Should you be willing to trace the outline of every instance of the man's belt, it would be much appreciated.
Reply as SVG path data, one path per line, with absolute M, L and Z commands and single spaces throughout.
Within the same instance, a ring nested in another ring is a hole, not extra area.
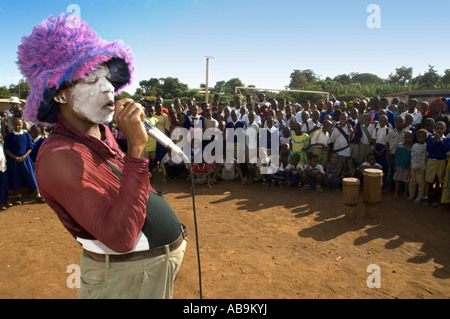
M 119 255 L 109 255 L 109 262 L 112 263 L 127 262 L 134 261 L 156 257 L 166 254 L 166 246 L 162 247 L 159 247 L 144 251 L 140 251 Z M 187 231 L 186 226 L 182 225 L 183 229 L 178 239 L 169 245 L 169 251 L 171 252 L 179 248 L 185 239 L 187 240 Z M 106 254 L 100 254 L 84 250 L 87 255 L 92 259 L 99 262 L 106 262 Z

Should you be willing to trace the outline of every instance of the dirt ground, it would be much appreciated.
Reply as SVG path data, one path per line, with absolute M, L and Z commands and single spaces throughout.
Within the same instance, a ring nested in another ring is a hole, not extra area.
M 337 299 L 352 298 L 373 299 L 410 298 L 415 299 L 450 298 L 450 212 L 430 207 L 417 206 L 391 194 L 384 194 L 376 218 L 365 217 L 362 195 L 356 210 L 358 218 L 353 220 L 347 219 L 344 214 L 345 209 L 342 192 L 329 190 L 321 194 L 312 190 L 302 192 L 297 189 L 272 188 L 257 184 L 243 186 L 236 182 L 221 182 L 212 189 L 197 185 L 195 197 L 199 238 L 203 299 Z M 67 287 L 68 266 L 79 264 L 80 247 L 60 223 L 56 216 L 46 204 L 36 205 L 31 200 L 20 206 L 16 206 L 0 213 L 0 299 L 73 299 L 77 297 L 77 289 Z M 156 175 L 152 183 L 156 189 L 166 192 L 165 196 L 181 220 L 190 230 L 187 252 L 174 289 L 174 299 L 199 299 L 199 283 L 192 200 L 189 184 L 183 181 L 162 183 Z M 367 278 L 379 273 L 381 288 L 367 288 Z M 379 272 L 373 272 L 369 265 L 379 265 Z

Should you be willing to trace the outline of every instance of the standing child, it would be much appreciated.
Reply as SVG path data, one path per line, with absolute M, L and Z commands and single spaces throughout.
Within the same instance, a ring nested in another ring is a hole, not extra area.
M 386 190 L 393 188 L 393 178 L 396 167 L 396 151 L 397 147 L 400 143 L 404 141 L 405 130 L 404 129 L 404 116 L 398 116 L 395 121 L 395 129 L 390 130 L 386 138 L 386 143 L 387 161 L 388 159 L 387 168 L 387 174 L 385 180 L 385 186 Z
M 326 166 L 328 162 L 329 156 L 330 130 L 331 131 L 333 125 L 331 121 L 325 119 L 322 129 L 316 130 L 312 135 L 311 140 L 312 154 L 317 156 L 320 164 L 322 165 L 322 167 Z
M 343 164 L 346 158 L 350 156 L 350 142 L 354 135 L 354 131 L 350 123 L 348 123 L 348 114 L 344 112 L 343 114 L 341 111 L 338 124 L 334 128 L 331 134 L 330 141 L 333 145 L 333 151 L 338 153 L 339 158 L 339 162 Z M 334 113 L 337 114 L 337 112 Z
M 386 175 L 387 171 L 387 159 L 386 142 L 386 138 L 389 132 L 389 129 L 387 125 L 388 121 L 387 116 L 383 115 L 379 117 L 379 121 L 374 127 L 372 134 L 373 146 L 377 163 L 378 163 L 382 166 L 384 175 Z
M 284 126 L 282 130 L 282 134 L 280 137 L 280 145 L 287 144 L 291 147 L 291 131 L 290 127 L 286 126 Z
M 420 204 L 425 197 L 425 174 L 427 157 L 426 144 L 427 136 L 427 132 L 424 128 L 417 131 L 417 142 L 412 146 L 411 155 L 411 167 L 410 171 L 409 192 L 409 200 L 414 201 L 414 204 Z M 415 199 L 416 192 L 417 190 L 417 196 Z
M 40 147 L 45 140 L 46 139 L 42 136 L 42 132 L 40 127 L 36 125 L 33 125 L 30 130 L 29 133 L 32 139 L 33 145 L 33 149 L 31 153 L 30 152 L 30 157 L 33 163 L 37 162 L 36 161 L 37 155 Z
M 402 182 L 404 186 L 404 197 L 407 198 L 409 177 L 410 173 L 410 167 L 411 151 L 413 139 L 413 132 L 407 131 L 404 135 L 404 142 L 399 143 L 396 150 L 394 176 L 393 174 L 393 179 L 395 182 L 395 192 L 394 197 L 398 197 L 399 188 Z
M 355 134 L 358 134 L 360 141 L 358 149 L 358 154 L 355 159 L 356 165 L 360 165 L 366 161 L 368 155 L 374 153 L 372 142 L 372 138 L 373 124 L 371 124 L 371 120 L 370 115 L 367 113 L 363 115 L 362 121 L 357 123 L 356 130 Z
M 311 187 L 311 189 L 315 187 L 318 192 L 323 192 L 321 185 L 322 180 L 325 174 L 323 167 L 318 163 L 318 158 L 316 155 L 312 155 L 308 165 L 305 167 L 303 176 L 303 188 L 300 190 L 306 190 Z
M 291 136 L 292 146 L 291 156 L 294 154 L 298 154 L 300 158 L 300 164 L 301 162 L 303 166 L 308 164 L 308 159 L 306 153 L 306 151 L 309 147 L 310 138 L 308 134 L 304 133 L 302 133 L 302 125 L 298 122 L 294 124 L 294 131 Z
M 32 140 L 30 134 L 23 131 L 23 121 L 19 118 L 15 118 L 13 124 L 14 131 L 6 135 L 4 145 L 5 153 L 8 157 L 7 161 L 8 179 L 9 188 L 10 188 L 16 192 L 17 196 L 16 205 L 22 205 L 22 196 L 20 192 L 21 189 L 28 188 L 34 190 L 37 203 L 44 203 L 44 201 L 40 194 L 36 180 L 34 166 L 29 156 L 33 148 Z
M 426 179 L 425 198 L 424 205 L 428 206 L 430 204 L 429 199 L 430 192 L 436 180 L 438 181 L 437 188 L 441 188 L 440 187 L 444 181 L 444 177 L 446 165 L 447 152 L 450 152 L 450 138 L 445 137 L 444 134 L 446 131 L 446 124 L 443 122 L 436 122 L 434 130 L 435 130 L 435 134 L 428 137 L 427 141 L 427 145 L 426 149 L 428 153 L 428 157 L 426 167 Z
M 339 162 L 339 157 L 338 153 L 334 152 L 331 155 L 330 161 L 327 165 L 326 167 L 324 181 L 325 187 L 330 188 L 334 188 L 335 190 L 339 190 L 341 181 L 340 177 L 342 172 L 343 167 L 342 163 Z

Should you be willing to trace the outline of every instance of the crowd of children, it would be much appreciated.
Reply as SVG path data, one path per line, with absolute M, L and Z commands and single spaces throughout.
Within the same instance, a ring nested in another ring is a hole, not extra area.
M 450 150 L 450 137 L 447 137 L 450 128 L 449 111 L 450 99 L 439 98 L 430 102 L 414 100 L 400 101 L 397 97 L 389 101 L 385 98 L 358 99 L 348 102 L 319 100 L 314 103 L 307 101 L 298 104 L 282 99 L 266 101 L 266 95 L 260 92 L 254 102 L 252 95 L 247 95 L 244 103 L 238 95 L 230 107 L 220 102 L 220 95 L 215 95 L 212 103 L 197 105 L 194 100 L 188 100 L 185 106 L 178 100 L 173 104 L 163 106 L 163 99 L 159 98 L 154 102 L 144 99 L 140 101 L 144 106 L 148 120 L 177 143 L 177 129 L 189 130 L 194 137 L 194 126 L 204 129 L 215 128 L 223 132 L 225 153 L 231 151 L 234 156 L 234 163 L 201 162 L 192 166 L 195 182 L 211 188 L 221 181 L 238 180 L 243 184 L 261 183 L 268 186 L 296 188 L 302 191 L 314 189 L 319 192 L 341 189 L 343 178 L 356 177 L 364 184 L 364 169 L 373 168 L 383 170 L 383 192 L 393 191 L 394 196 L 402 196 L 413 203 L 443 207 L 450 202 L 450 187 L 448 154 Z M 8 114 L 2 114 L 0 145 L 3 149 L 0 158 L 0 210 L 13 206 L 8 194 L 15 193 L 15 204 L 21 204 L 22 198 L 19 189 L 28 188 L 34 190 L 37 202 L 43 202 L 34 175 L 34 162 L 39 148 L 48 133 L 42 127 L 25 122 L 21 115 L 23 110 L 20 104 L 14 104 Z M 149 169 L 153 172 L 160 170 L 164 173 L 163 181 L 179 178 L 191 180 L 184 163 L 171 157 L 171 153 L 150 137 L 144 152 L 150 163 Z M 267 129 L 268 144 L 267 155 L 277 156 L 278 165 L 267 173 L 267 166 L 274 164 L 261 161 L 261 154 L 253 154 L 248 150 L 257 148 L 259 140 L 246 138 L 244 161 L 238 161 L 239 145 L 236 139 L 226 139 L 226 129 L 252 130 L 257 136 L 259 128 Z M 211 140 L 193 138 L 192 159 L 202 159 L 202 153 Z M 121 149 L 127 153 L 126 139 L 113 122 L 109 126 Z M 270 141 L 273 137 L 279 140 L 279 149 L 270 149 Z
M 193 129 L 196 123 L 204 129 L 213 127 L 221 130 L 225 135 L 225 128 L 236 128 L 267 128 L 269 138 L 279 138 L 279 150 L 268 150 L 268 153 L 278 151 L 279 165 L 272 173 L 263 173 L 264 164 L 260 160 L 252 161 L 248 153 L 251 141 L 246 140 L 246 153 L 245 162 L 236 161 L 237 157 L 236 141 L 226 141 L 227 146 L 234 147 L 235 163 L 205 163 L 193 165 L 196 182 L 210 187 L 224 180 L 238 180 L 243 184 L 260 183 L 274 187 L 296 187 L 302 191 L 314 189 L 320 192 L 327 190 L 339 190 L 342 186 L 342 178 L 357 177 L 364 183 L 364 168 L 382 169 L 383 173 L 383 192 L 393 191 L 394 196 L 402 196 L 414 203 L 442 207 L 450 201 L 447 154 L 450 150 L 450 140 L 447 136 L 449 128 L 448 100 L 443 97 L 430 102 L 414 100 L 400 101 L 397 97 L 389 101 L 385 98 L 358 99 L 348 102 L 318 100 L 315 104 L 308 101 L 296 105 L 284 99 L 266 101 L 265 94 L 259 93 L 255 102 L 249 94 L 244 104 L 238 95 L 230 107 L 220 103 L 220 96 L 216 95 L 212 104 L 203 103 L 199 106 L 191 99 L 185 106 L 177 99 L 174 104 L 163 107 L 162 112 L 169 120 L 170 133 L 179 128 Z M 176 163 L 169 158 L 171 154 L 167 153 L 160 162 L 164 175 L 164 181 L 179 177 L 185 172 L 183 163 Z M 163 99 L 158 99 L 155 104 L 149 101 L 142 101 L 150 118 L 154 117 L 155 109 L 161 109 Z M 209 141 L 202 141 L 196 152 L 205 148 Z

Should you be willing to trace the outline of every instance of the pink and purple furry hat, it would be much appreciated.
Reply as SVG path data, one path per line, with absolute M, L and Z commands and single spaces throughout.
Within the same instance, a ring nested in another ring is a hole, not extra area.
M 134 59 L 131 50 L 120 41 L 108 42 L 102 39 L 83 21 L 75 15 L 68 16 L 64 13 L 55 19 L 52 15 L 45 21 L 34 27 L 31 35 L 23 37 L 18 48 L 18 59 L 17 64 L 22 74 L 27 80 L 30 87 L 30 92 L 24 112 L 24 117 L 31 122 L 37 122 L 56 123 L 59 110 L 57 104 L 53 99 L 58 89 L 83 78 L 100 64 L 107 63 L 110 69 L 112 78 L 112 83 L 117 93 L 131 82 L 134 75 L 134 69 L 133 65 Z

